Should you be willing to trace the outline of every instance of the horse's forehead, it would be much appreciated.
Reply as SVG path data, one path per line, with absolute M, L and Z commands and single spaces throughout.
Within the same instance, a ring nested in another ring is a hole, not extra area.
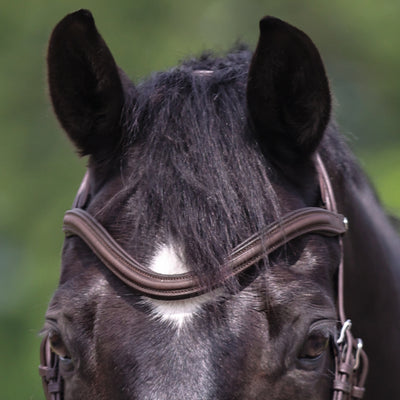
M 261 299 L 264 304 L 268 303 L 270 307 L 293 307 L 294 302 L 298 305 L 307 307 L 309 302 L 314 309 L 320 307 L 322 312 L 333 305 L 332 300 L 325 288 L 315 284 L 315 276 L 325 275 L 328 271 L 325 267 L 325 255 L 321 255 L 321 250 L 315 253 L 312 249 L 313 245 L 303 249 L 300 256 L 294 264 L 289 267 L 288 260 L 275 267 L 261 273 L 261 280 L 266 283 L 262 291 L 258 284 L 251 290 L 246 292 L 247 300 L 252 299 L 259 303 L 262 296 L 248 297 L 248 293 L 259 291 L 265 294 L 265 299 Z M 179 330 L 199 315 L 206 304 L 217 301 L 225 293 L 221 288 L 194 298 L 179 300 L 159 300 L 147 298 L 143 301 L 151 307 L 151 317 L 168 324 Z M 166 244 L 158 245 L 149 263 L 149 268 L 155 272 L 168 275 L 185 273 L 191 271 L 179 247 L 171 241 Z M 322 281 L 327 282 L 324 278 Z
M 170 325 L 179 330 L 191 321 L 201 310 L 204 305 L 209 302 L 215 301 L 221 292 L 221 290 L 215 290 L 213 291 L 193 298 L 178 300 L 161 300 L 146 298 L 145 303 L 149 305 L 151 309 L 151 315 L 152 317 Z M 155 272 L 167 275 L 171 275 L 185 273 L 190 271 L 189 267 L 186 263 L 179 246 L 170 241 L 166 244 L 158 245 L 155 252 L 150 261 L 149 268 Z

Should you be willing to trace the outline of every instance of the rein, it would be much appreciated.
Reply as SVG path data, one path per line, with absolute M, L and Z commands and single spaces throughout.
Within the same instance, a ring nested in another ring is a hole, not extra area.
M 347 231 L 347 219 L 338 213 L 332 187 L 326 170 L 319 156 L 316 156 L 316 167 L 319 175 L 321 195 L 325 207 L 308 207 L 290 212 L 235 247 L 223 264 L 224 270 L 231 271 L 224 278 L 211 287 L 204 287 L 193 273 L 166 275 L 152 272 L 128 254 L 96 219 L 83 209 L 87 202 L 89 189 L 88 174 L 85 175 L 75 200 L 73 208 L 65 213 L 63 229 L 67 237 L 75 235 L 81 238 L 111 272 L 127 285 L 143 295 L 170 300 L 197 296 L 222 286 L 227 280 L 239 275 L 256 263 L 290 241 L 305 234 L 312 233 L 328 236 L 338 236 L 341 249 L 341 259 L 338 276 L 338 312 L 342 328 L 335 350 L 335 378 L 333 384 L 333 400 L 361 399 L 365 391 L 364 387 L 368 368 L 368 359 L 362 348 L 362 339 L 355 340 L 350 330 L 351 322 L 345 318 L 343 292 L 343 248 L 341 236 Z M 49 337 L 44 337 L 41 347 L 41 363 L 39 370 L 47 400 L 63 400 L 63 382 L 59 369 L 59 358 L 50 348 Z

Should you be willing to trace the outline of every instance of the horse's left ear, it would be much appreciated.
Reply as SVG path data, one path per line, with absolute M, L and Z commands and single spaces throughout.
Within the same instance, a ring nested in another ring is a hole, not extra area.
M 263 151 L 282 161 L 297 162 L 309 157 L 316 149 L 322 137 L 330 117 L 331 101 L 328 81 L 322 61 L 317 49 L 309 37 L 301 31 L 278 19 L 270 17 L 266 17 L 260 21 L 260 34 L 259 41 L 250 66 L 247 88 L 247 101 L 250 120 L 254 126 L 257 137 Z
M 51 99 L 57 116 L 61 124 L 82 155 L 90 154 L 96 159 L 108 158 L 121 139 L 120 119 L 124 100 L 124 94 L 119 71 L 110 51 L 97 30 L 91 13 L 86 10 L 80 10 L 67 16 L 57 24 L 51 36 L 48 51 L 48 78 Z

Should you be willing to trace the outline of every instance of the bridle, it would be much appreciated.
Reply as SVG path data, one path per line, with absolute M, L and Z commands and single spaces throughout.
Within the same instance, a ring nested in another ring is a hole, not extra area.
M 350 400 L 363 398 L 365 391 L 365 385 L 369 367 L 367 354 L 363 349 L 363 343 L 361 338 L 355 339 L 351 332 L 352 321 L 346 318 L 344 307 L 344 253 L 342 237 L 338 237 L 341 250 L 340 262 L 338 272 L 338 291 L 337 306 L 341 327 L 340 335 L 336 342 L 337 347 L 335 354 L 335 377 L 333 383 L 333 400 Z M 319 155 L 316 156 L 316 165 L 319 177 L 321 194 L 325 207 L 332 212 L 337 213 L 337 205 L 329 177 L 324 165 Z M 343 223 L 348 224 L 347 217 Z
M 259 261 L 290 241 L 308 233 L 312 233 L 327 236 L 338 236 L 341 249 L 341 258 L 338 275 L 338 293 L 337 306 L 341 327 L 341 331 L 335 347 L 335 377 L 333 383 L 333 400 L 361 399 L 365 391 L 365 385 L 368 369 L 368 359 L 362 347 L 362 339 L 355 340 L 351 332 L 351 321 L 346 319 L 344 309 L 344 272 L 342 235 L 347 231 L 347 219 L 337 212 L 337 207 L 330 180 L 321 158 L 317 155 L 315 161 L 320 183 L 321 198 L 324 207 L 307 207 L 290 212 L 235 247 L 223 265 L 225 271 L 230 271 L 224 279 L 216 283 L 214 287 L 204 287 L 192 272 L 174 275 L 165 275 L 153 272 L 138 262 L 125 251 L 96 219 L 84 210 L 89 194 L 88 174 L 86 174 L 76 197 L 73 208 L 65 213 L 63 229 L 67 236 L 78 235 L 113 274 L 130 287 L 144 295 L 158 298 L 171 300 L 197 296 L 221 286 L 229 279 L 238 276 Z M 59 370 L 59 357 L 51 350 L 49 338 L 45 336 L 41 345 L 41 363 L 39 370 L 47 400 L 63 400 L 63 380 Z

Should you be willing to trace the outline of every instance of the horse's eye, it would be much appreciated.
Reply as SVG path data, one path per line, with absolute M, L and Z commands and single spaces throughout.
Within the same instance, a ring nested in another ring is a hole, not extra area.
M 50 346 L 53 352 L 63 359 L 70 359 L 67 349 L 61 337 L 61 335 L 56 332 L 52 332 L 49 334 L 49 338 Z
M 302 348 L 299 355 L 299 359 L 313 360 L 317 359 L 324 353 L 327 348 L 329 344 L 329 337 L 322 334 L 311 334 L 307 339 Z

